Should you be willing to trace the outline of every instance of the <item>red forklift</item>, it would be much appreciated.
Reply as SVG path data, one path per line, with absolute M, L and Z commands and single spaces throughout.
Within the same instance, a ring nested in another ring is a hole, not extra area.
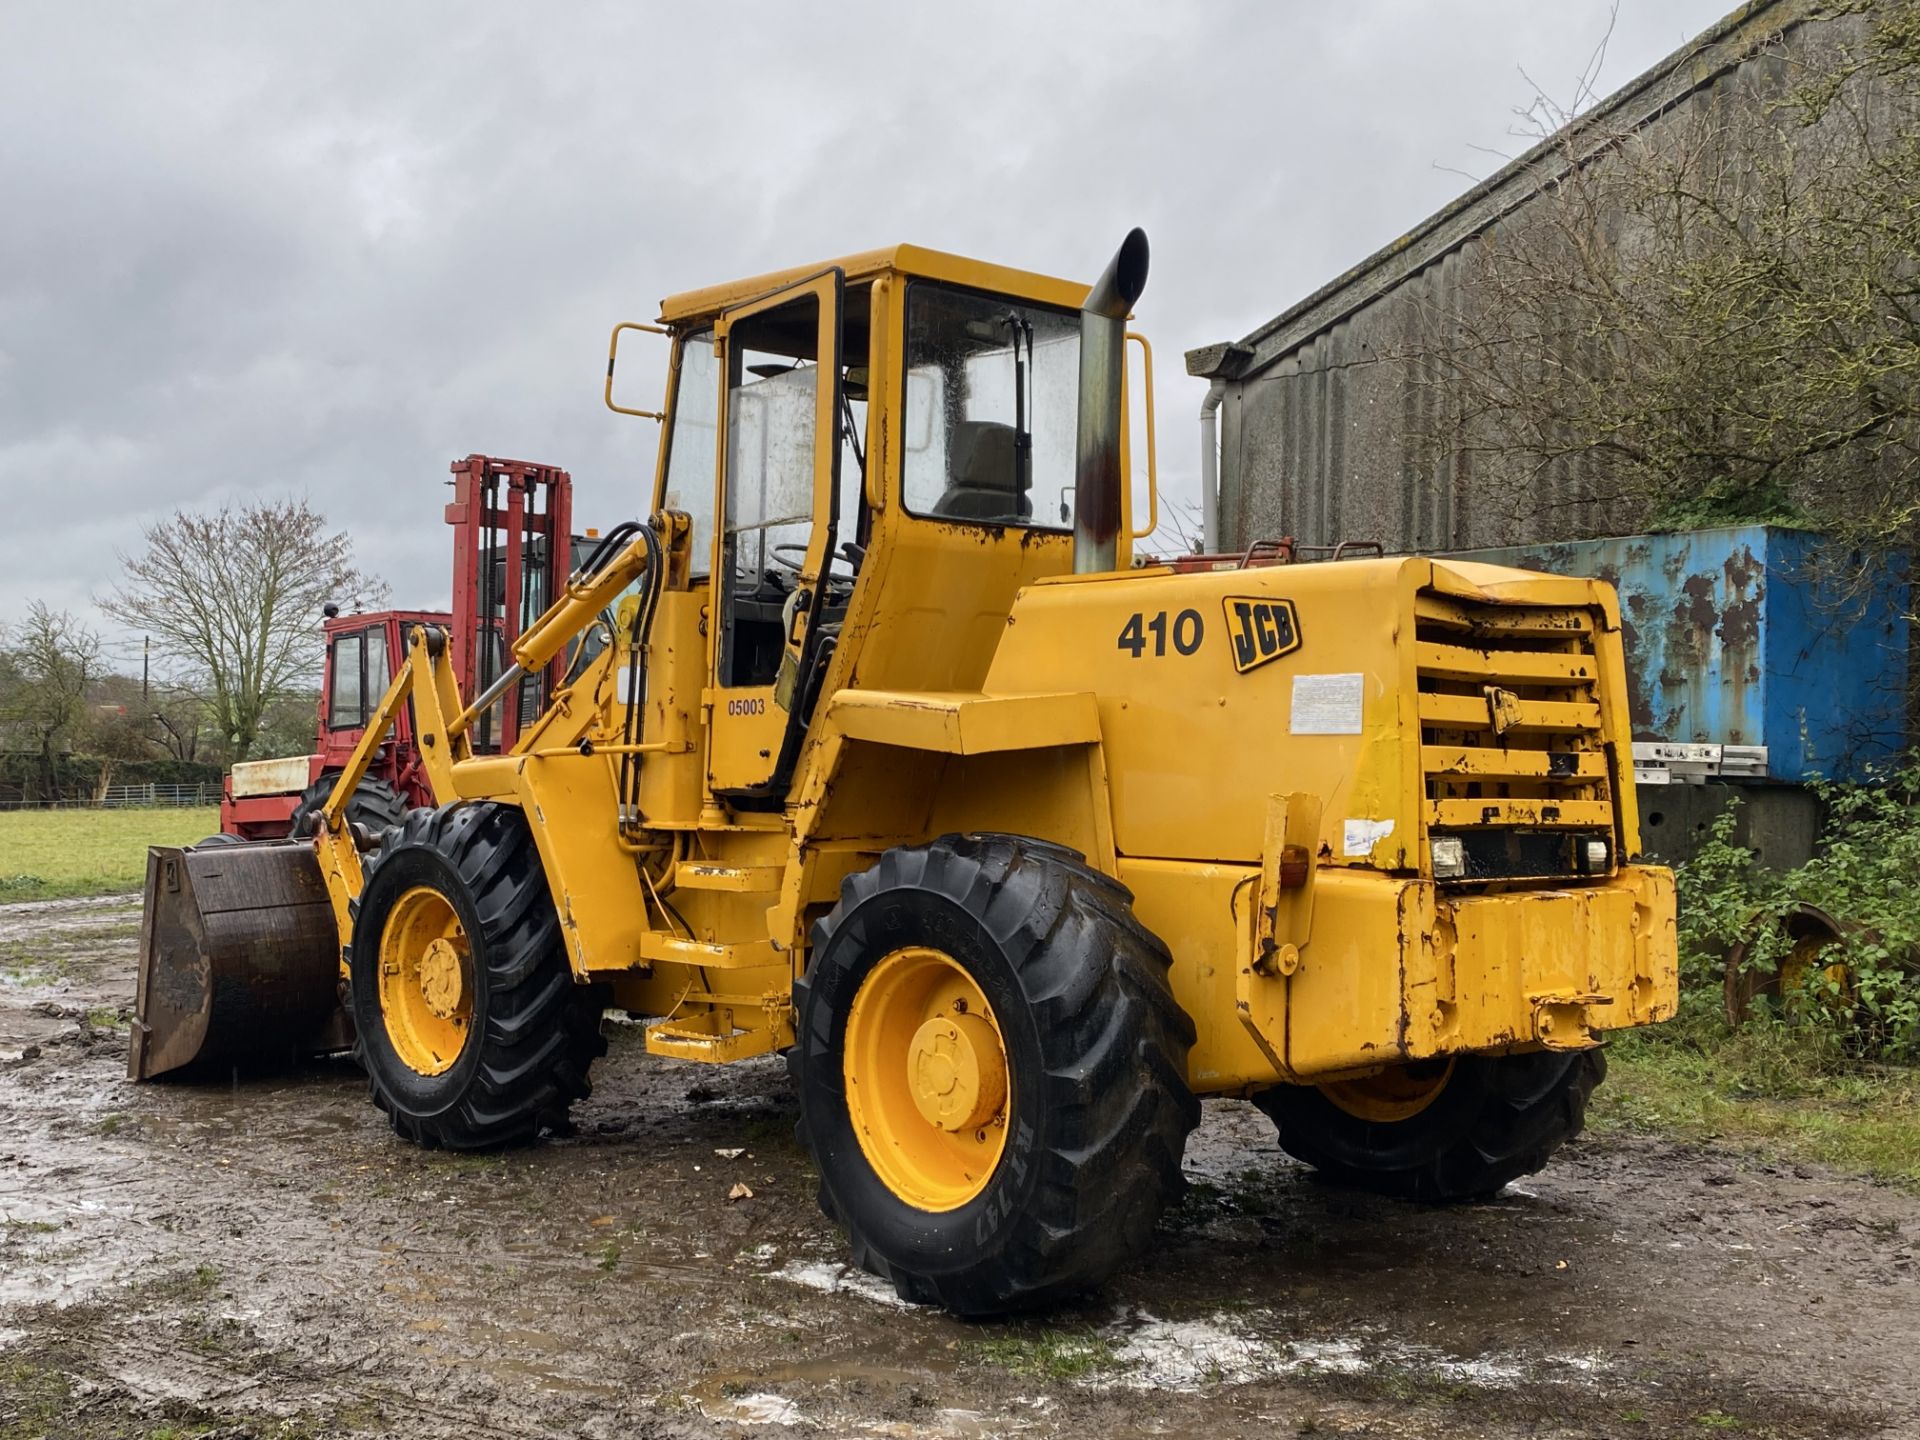
M 506 667 L 508 650 L 524 628 L 552 605 L 570 572 L 575 546 L 594 538 L 572 536 L 571 475 L 555 466 L 472 454 L 451 464 L 453 495 L 444 516 L 453 531 L 452 613 L 391 610 L 342 615 L 330 604 L 324 621 L 325 659 L 314 754 L 234 764 L 222 788 L 221 837 L 232 841 L 277 839 L 306 833 L 364 732 L 365 723 L 404 660 L 408 634 L 419 623 L 447 629 L 462 694 L 484 691 Z M 400 822 L 408 808 L 434 803 L 421 771 L 410 711 L 403 711 L 347 806 L 348 821 L 377 832 Z M 478 722 L 473 737 L 475 751 L 497 752 L 514 745 L 522 725 L 540 714 L 568 667 L 565 659 L 511 687 Z

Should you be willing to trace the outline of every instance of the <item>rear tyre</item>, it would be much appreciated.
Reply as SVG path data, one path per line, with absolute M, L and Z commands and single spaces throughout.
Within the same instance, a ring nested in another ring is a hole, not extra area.
M 815 927 L 807 977 L 796 986 L 797 1041 L 788 1058 L 800 1101 L 800 1136 L 820 1170 L 822 1210 L 847 1229 L 854 1262 L 890 1281 L 903 1298 L 968 1314 L 993 1314 L 1044 1305 L 1092 1287 L 1142 1252 L 1164 1207 L 1181 1192 L 1181 1152 L 1200 1111 L 1184 1080 L 1195 1029 L 1167 987 L 1168 950 L 1132 916 L 1130 893 L 1063 847 L 1006 835 L 949 835 L 929 845 L 889 850 L 873 869 L 844 881 L 838 906 Z
M 369 1077 L 370 1095 L 401 1136 L 429 1148 L 481 1149 L 531 1141 L 545 1131 L 565 1131 L 570 1105 L 590 1094 L 589 1067 L 607 1048 L 599 1026 L 605 995 L 574 983 L 551 896 L 523 815 L 513 807 L 481 802 L 412 811 L 376 855 L 358 904 L 349 959 L 356 1056 Z
M 1337 1185 L 1434 1204 L 1489 1198 L 1513 1180 L 1541 1169 L 1560 1146 L 1582 1132 L 1588 1098 L 1606 1073 L 1604 1052 L 1595 1049 L 1575 1052 L 1540 1052 L 1506 1056 L 1469 1056 L 1396 1068 L 1362 1081 L 1316 1086 L 1280 1085 L 1253 1096 L 1254 1102 L 1276 1122 L 1281 1148 Z
M 376 838 L 406 818 L 408 803 L 393 786 L 376 776 L 364 776 L 356 787 L 346 806 L 345 817 L 349 824 L 361 826 Z M 313 819 L 326 804 L 338 778 L 337 772 L 322 776 L 303 792 L 290 820 L 288 838 L 306 838 L 311 835 Z

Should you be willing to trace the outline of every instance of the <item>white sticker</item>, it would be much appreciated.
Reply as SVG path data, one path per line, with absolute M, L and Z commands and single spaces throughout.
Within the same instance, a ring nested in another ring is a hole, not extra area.
M 1369 855 L 1376 843 L 1389 837 L 1393 832 L 1395 823 L 1392 819 L 1378 820 L 1359 818 L 1347 818 L 1344 823 L 1343 853 L 1348 857 Z
M 1290 732 L 1297 735 L 1340 735 L 1361 733 L 1365 676 L 1359 672 L 1329 674 L 1298 674 L 1293 677 Z

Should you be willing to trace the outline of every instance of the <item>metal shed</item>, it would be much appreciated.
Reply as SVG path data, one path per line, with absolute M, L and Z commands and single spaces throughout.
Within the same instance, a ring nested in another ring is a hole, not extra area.
M 1214 381 L 1202 430 L 1210 431 L 1218 409 L 1218 520 L 1208 548 L 1240 549 L 1256 540 L 1289 535 L 1311 545 L 1366 538 L 1400 551 L 1452 550 L 1632 531 L 1642 527 L 1638 515 L 1563 500 L 1578 492 L 1567 475 L 1564 495 L 1545 494 L 1527 517 L 1495 510 L 1486 477 L 1458 454 L 1431 457 L 1414 441 L 1431 398 L 1391 356 L 1422 307 L 1460 303 L 1462 268 L 1469 243 L 1515 217 L 1559 165 L 1589 163 L 1615 135 L 1668 125 L 1730 84 L 1777 93 L 1786 85 L 1795 52 L 1859 33 L 1864 20 L 1803 0 L 1754 0 L 1593 108 L 1564 133 L 1542 143 L 1338 278 L 1240 339 L 1188 352 L 1188 373 Z M 1213 466 L 1210 440 L 1203 451 L 1203 487 Z

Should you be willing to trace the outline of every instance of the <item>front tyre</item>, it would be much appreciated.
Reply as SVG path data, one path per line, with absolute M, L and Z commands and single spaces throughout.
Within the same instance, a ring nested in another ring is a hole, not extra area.
M 1504 1056 L 1468 1056 L 1395 1067 L 1360 1080 L 1321 1085 L 1280 1085 L 1254 1095 L 1254 1102 L 1276 1122 L 1281 1148 L 1337 1185 L 1430 1204 L 1487 1199 L 1512 1181 L 1541 1169 L 1559 1147 L 1582 1132 L 1588 1099 L 1606 1073 L 1604 1051 L 1593 1049 L 1573 1052 L 1544 1051 Z
M 429 1148 L 480 1149 L 531 1141 L 544 1131 L 565 1129 L 570 1104 L 590 1094 L 589 1067 L 607 1048 L 599 1029 L 603 998 L 597 988 L 575 985 L 547 884 L 523 814 L 511 806 L 481 802 L 412 811 L 374 858 L 356 912 L 350 956 L 350 995 L 356 1030 L 355 1057 L 368 1074 L 371 1096 L 401 1136 Z
M 363 776 L 345 805 L 344 818 L 351 825 L 360 826 L 377 839 L 389 828 L 400 824 L 406 815 L 408 807 L 405 799 L 395 788 L 378 776 Z M 332 772 L 312 783 L 301 795 L 289 822 L 288 838 L 303 839 L 312 836 L 315 819 L 328 802 L 339 778 L 338 772 Z
M 1184 1080 L 1195 1029 L 1167 988 L 1168 952 L 1132 915 L 1130 893 L 1061 846 L 1005 835 L 952 835 L 927 845 L 889 850 L 873 869 L 845 881 L 838 906 L 816 927 L 807 975 L 796 988 L 797 1041 L 788 1058 L 800 1101 L 800 1131 L 821 1172 L 821 1207 L 847 1229 L 854 1261 L 893 1283 L 901 1297 L 972 1315 L 1042 1306 L 1096 1285 L 1144 1250 L 1162 1209 L 1179 1194 L 1181 1153 L 1200 1111 Z

